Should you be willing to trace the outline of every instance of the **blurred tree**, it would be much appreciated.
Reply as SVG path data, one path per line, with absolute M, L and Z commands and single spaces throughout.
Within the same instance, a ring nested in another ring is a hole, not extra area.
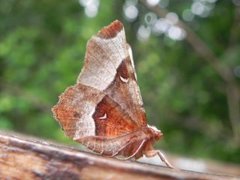
M 57 96 L 68 86 L 74 84 L 82 66 L 87 40 L 101 28 L 116 19 L 122 20 L 125 26 L 128 41 L 133 50 L 139 82 L 144 100 L 149 122 L 159 127 L 166 134 L 161 146 L 173 152 L 202 157 L 207 157 L 240 163 L 240 93 L 239 89 L 240 67 L 239 63 L 240 51 L 240 0 L 225 1 L 209 0 L 194 1 L 162 0 L 149 0 L 101 1 L 97 0 L 85 1 L 86 0 L 60 2 L 56 0 L 48 1 L 14 0 L 0 1 L 0 116 L 0 128 L 23 132 L 39 136 L 63 141 L 67 139 L 52 116 L 50 109 L 57 101 Z

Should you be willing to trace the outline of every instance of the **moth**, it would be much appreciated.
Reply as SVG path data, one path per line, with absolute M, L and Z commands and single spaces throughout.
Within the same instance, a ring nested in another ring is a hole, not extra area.
M 139 87 L 137 83 L 137 78 L 134 65 L 131 48 L 126 41 L 125 33 L 123 24 L 117 20 L 102 29 L 88 41 L 87 46 L 84 65 L 75 85 L 69 87 L 60 95 L 58 103 L 52 109 L 54 116 L 60 124 L 66 135 L 85 146 L 91 150 L 104 156 L 118 157 L 122 156 L 125 160 L 133 158 L 137 159 L 143 156 L 150 157 L 158 155 L 161 159 L 168 167 L 173 167 L 160 151 L 153 148 L 154 142 L 159 140 L 162 136 L 162 132 L 155 127 L 147 124 L 146 114 L 144 109 Z

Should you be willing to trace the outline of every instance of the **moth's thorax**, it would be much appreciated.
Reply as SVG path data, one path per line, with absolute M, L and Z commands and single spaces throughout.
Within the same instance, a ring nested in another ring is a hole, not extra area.
M 150 135 L 151 133 L 152 138 L 155 140 L 159 140 L 163 135 L 163 133 L 158 129 L 154 126 L 147 125 L 147 130 Z

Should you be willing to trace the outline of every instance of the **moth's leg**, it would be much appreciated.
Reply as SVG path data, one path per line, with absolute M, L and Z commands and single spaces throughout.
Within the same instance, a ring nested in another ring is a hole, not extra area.
M 146 151 L 145 154 L 147 157 L 155 157 L 153 156 L 158 155 L 162 161 L 163 162 L 164 162 L 167 167 L 175 169 L 175 167 L 171 164 L 160 150 L 148 150 L 150 151 Z
M 108 140 L 108 148 L 110 145 L 110 148 L 113 144 L 115 144 L 113 145 L 118 147 L 113 149 L 116 149 L 110 154 L 105 155 L 103 151 L 102 155 L 109 157 L 114 157 L 118 155 L 122 150 L 123 152 L 125 148 L 130 145 L 134 143 L 135 142 L 135 138 L 137 138 L 136 134 L 129 137 L 129 134 L 126 135 L 125 135 L 121 137 L 116 138 Z
M 107 156 L 109 155 L 103 155 L 106 157 L 113 157 L 117 156 L 120 152 L 121 151 L 125 148 L 130 144 L 133 142 L 129 142 L 127 143 L 115 152 L 112 153 L 114 154 Z
M 135 152 L 131 155 L 126 158 L 119 158 L 117 159 L 123 160 L 127 160 L 133 158 L 141 149 L 146 141 L 146 139 L 145 139 L 143 140 L 142 140 L 141 144 L 140 144 Z M 134 143 L 133 141 L 132 143 Z

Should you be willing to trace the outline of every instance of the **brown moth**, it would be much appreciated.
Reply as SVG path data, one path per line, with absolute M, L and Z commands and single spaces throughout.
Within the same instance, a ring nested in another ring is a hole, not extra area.
M 160 139 L 163 134 L 155 127 L 148 125 L 142 99 L 138 85 L 132 55 L 131 48 L 126 41 L 124 28 L 121 22 L 117 20 L 106 27 L 99 31 L 97 35 L 92 37 L 88 42 L 85 58 L 85 63 L 75 85 L 68 88 L 65 91 L 59 98 L 59 102 L 52 109 L 54 116 L 59 122 L 67 136 L 82 144 L 91 150 L 104 156 L 122 156 L 126 159 L 134 158 L 137 159 L 143 156 L 151 157 L 158 155 L 161 159 L 168 167 L 173 167 L 159 150 L 154 150 L 153 146 L 154 142 Z

